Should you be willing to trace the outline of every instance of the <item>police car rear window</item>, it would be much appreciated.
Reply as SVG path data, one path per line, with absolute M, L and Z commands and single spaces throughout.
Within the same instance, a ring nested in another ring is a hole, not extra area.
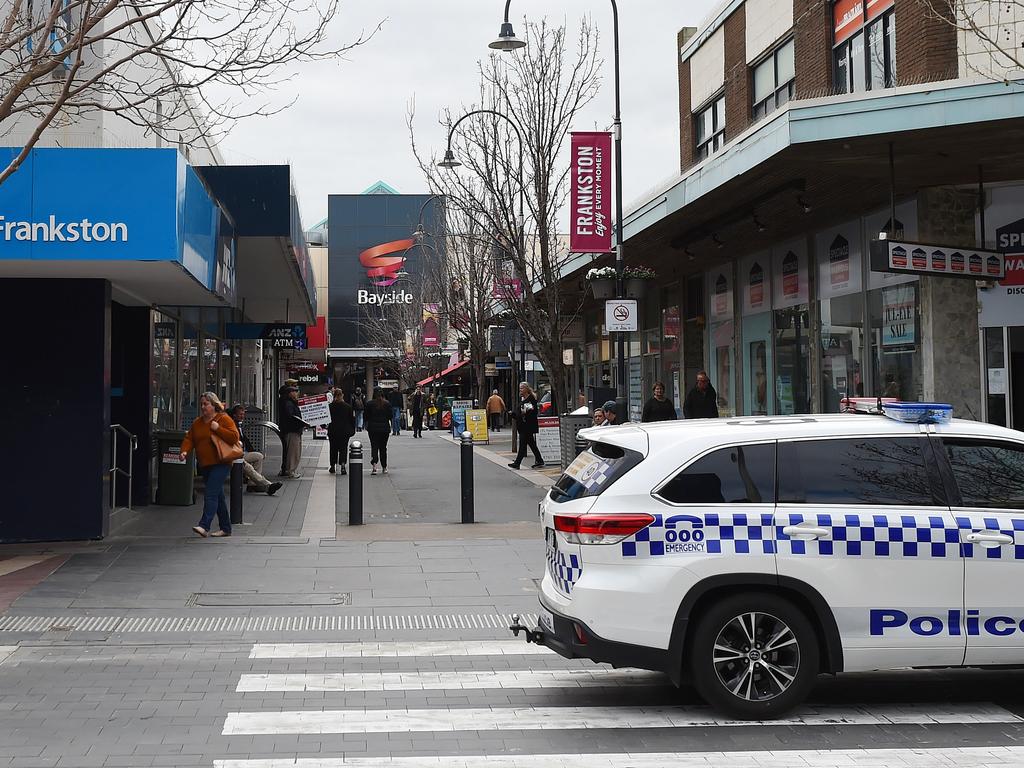
M 742 503 L 775 503 L 775 461 L 776 447 L 774 443 L 727 447 L 713 452 L 697 460 L 665 484 L 656 494 L 667 501 L 680 504 Z
M 593 443 L 590 447 L 578 455 L 551 490 L 549 496 L 554 502 L 562 502 L 599 495 L 627 472 L 641 462 L 643 457 L 640 453 L 604 443 Z

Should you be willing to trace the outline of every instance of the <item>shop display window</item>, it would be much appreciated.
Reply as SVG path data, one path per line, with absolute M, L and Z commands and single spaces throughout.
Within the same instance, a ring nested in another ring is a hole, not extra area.
M 920 317 L 919 312 L 917 282 L 912 282 L 876 289 L 868 292 L 868 306 L 871 334 L 873 375 L 871 396 L 894 397 L 906 400 L 921 400 L 923 395 L 922 365 L 919 339 Z
M 821 352 L 820 359 L 820 399 L 818 411 L 828 413 L 840 412 L 840 400 L 845 396 L 864 396 L 864 384 L 861 363 L 864 343 L 863 294 L 856 293 L 838 297 L 822 299 L 819 304 Z
M 778 413 L 785 415 L 810 412 L 810 370 L 809 313 L 807 303 L 774 311 L 774 327 L 776 376 L 774 384 Z

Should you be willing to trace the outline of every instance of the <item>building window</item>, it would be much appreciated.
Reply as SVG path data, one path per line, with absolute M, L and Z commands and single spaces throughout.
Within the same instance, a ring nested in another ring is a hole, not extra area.
M 758 120 L 778 109 L 793 98 L 795 77 L 794 43 L 790 40 L 778 48 L 763 61 L 753 68 L 753 120 Z
M 894 0 L 835 0 L 833 7 L 834 33 L 834 44 L 833 55 L 835 86 L 838 93 L 849 93 L 893 87 L 895 83 L 896 63 L 894 9 Z
M 694 115 L 696 126 L 696 157 L 698 161 L 704 159 L 720 150 L 725 143 L 725 96 L 720 96 L 705 108 Z

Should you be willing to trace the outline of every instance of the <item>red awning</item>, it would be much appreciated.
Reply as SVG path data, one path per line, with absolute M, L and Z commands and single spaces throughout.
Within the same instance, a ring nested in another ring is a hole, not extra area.
M 467 365 L 470 361 L 467 359 L 459 362 L 454 365 L 450 366 L 434 376 L 429 377 L 417 382 L 417 386 L 423 386 L 440 379 L 463 366 Z

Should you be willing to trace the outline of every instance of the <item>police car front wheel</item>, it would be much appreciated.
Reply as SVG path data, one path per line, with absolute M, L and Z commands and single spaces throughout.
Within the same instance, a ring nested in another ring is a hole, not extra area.
M 792 603 L 778 596 L 764 593 L 749 593 L 728 597 L 713 605 L 697 619 L 689 660 L 694 685 L 703 698 L 715 708 L 729 715 L 745 719 L 758 719 L 778 717 L 802 701 L 814 683 L 819 667 L 819 650 L 814 630 L 804 613 Z

